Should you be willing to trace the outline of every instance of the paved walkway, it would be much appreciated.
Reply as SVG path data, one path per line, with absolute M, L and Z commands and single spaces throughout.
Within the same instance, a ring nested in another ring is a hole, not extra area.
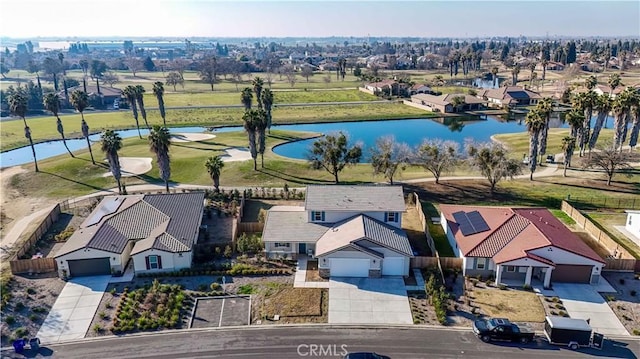
M 425 282 L 420 269 L 418 268 L 413 268 L 412 270 L 416 279 L 416 285 L 414 286 L 407 285 L 406 288 L 407 291 L 424 291 L 425 289 Z
M 324 282 L 306 282 L 306 276 L 307 260 L 306 256 L 298 259 L 297 264 L 296 271 L 294 279 L 294 287 L 299 288 L 329 288 L 330 284 L 328 281 Z
M 412 316 L 403 279 L 399 277 L 367 278 L 338 278 L 332 277 L 330 281 L 329 294 L 329 303 L 328 324 L 413 324 Z
M 105 290 L 112 276 L 92 276 L 90 277 L 84 277 L 74 278 L 69 281 L 62 290 L 41 327 L 37 335 L 43 344 L 48 344 L 84 338 L 97 311 Z

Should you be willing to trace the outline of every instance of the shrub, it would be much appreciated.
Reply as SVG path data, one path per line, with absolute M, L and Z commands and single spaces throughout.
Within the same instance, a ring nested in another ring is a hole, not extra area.
M 238 294 L 254 294 L 258 291 L 257 290 L 253 285 L 249 284 L 245 284 L 245 285 L 240 286 L 238 290 Z
M 107 302 L 106 304 L 105 302 L 105 309 L 109 309 L 113 308 L 113 304 L 112 306 L 111 302 Z
M 19 302 L 15 304 L 15 311 L 20 311 L 24 309 L 25 307 L 25 305 L 21 302 Z
M 498 288 L 501 290 L 507 290 L 507 286 L 503 284 L 499 284 Z
M 198 288 L 197 290 L 201 292 L 205 292 L 207 289 L 207 285 L 205 284 L 200 284 L 199 286 L 198 284 Z
M 30 310 L 35 313 L 46 313 L 47 311 L 47 309 L 46 308 L 38 307 L 34 307 Z
M 557 311 L 556 313 L 553 309 L 552 311 L 551 309 L 550 314 L 553 316 L 557 315 Z
M 9 325 L 13 325 L 16 321 L 16 320 L 14 316 L 6 316 L 5 318 L 5 322 Z
M 102 310 L 99 314 L 100 319 L 105 320 L 109 318 L 109 316 L 103 311 Z
M 66 229 L 58 234 L 54 237 L 56 242 L 66 242 L 69 237 L 73 234 L 75 230 L 73 227 L 70 227 Z
M 552 300 L 553 302 L 557 303 L 561 302 L 559 298 L 557 297 L 553 297 Z
M 221 284 L 220 284 L 217 282 L 213 282 L 212 284 L 211 282 L 210 289 L 213 291 L 219 291 L 221 288 Z
M 558 315 L 564 317 L 569 317 L 568 313 L 564 311 L 560 311 L 559 310 Z
M 637 295 L 637 291 L 635 290 L 631 290 L 630 293 L 630 295 L 635 297 Z
M 113 296 L 115 296 L 117 291 L 117 288 L 113 287 L 115 288 L 113 288 L 108 292 Z
M 638 336 L 640 336 L 640 329 L 633 329 L 632 334 Z
M 559 304 L 557 304 L 556 303 L 555 308 L 560 310 L 564 309 L 563 305 Z
M 32 322 L 35 322 L 39 320 L 39 316 L 36 314 L 31 314 L 30 313 L 29 318 Z
M 532 286 L 527 284 L 524 284 L 522 288 L 523 290 L 528 291 L 532 291 Z
M 36 290 L 33 288 L 30 287 L 26 289 L 26 293 L 30 295 L 32 295 L 36 293 Z
M 616 299 L 616 297 L 612 295 L 606 295 L 605 298 L 607 301 L 615 301 Z
M 93 331 L 97 333 L 99 333 L 103 331 L 103 327 L 99 324 L 95 324 L 93 327 Z
M 227 245 L 224 250 L 223 256 L 226 258 L 231 258 L 233 253 L 231 246 Z
M 27 328 L 21 327 L 14 331 L 14 337 L 17 338 L 23 338 L 28 336 L 29 335 L 29 331 Z

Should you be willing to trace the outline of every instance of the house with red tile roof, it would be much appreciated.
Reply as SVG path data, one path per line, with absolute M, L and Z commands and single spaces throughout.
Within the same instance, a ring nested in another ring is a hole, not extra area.
M 598 283 L 605 263 L 601 257 L 545 208 L 521 208 L 448 205 L 444 204 L 440 206 L 441 216 L 441 224 L 456 256 L 463 258 L 463 275 L 471 276 L 495 277 L 497 283 L 521 281 L 523 285 L 531 285 L 533 280 L 540 281 L 546 289 L 553 282 Z

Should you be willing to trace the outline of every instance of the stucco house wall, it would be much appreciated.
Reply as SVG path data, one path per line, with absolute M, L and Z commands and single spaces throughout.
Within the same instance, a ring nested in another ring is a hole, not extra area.
M 150 249 L 133 255 L 134 267 L 136 272 L 153 272 L 172 271 L 191 267 L 192 259 L 192 252 L 171 253 L 154 249 Z M 156 255 L 161 257 L 162 269 L 146 269 L 146 256 Z
M 63 271 L 66 271 L 67 275 L 69 274 L 69 266 L 67 261 L 72 260 L 100 258 L 110 257 L 110 264 L 112 272 L 124 272 L 124 268 L 129 258 L 129 253 L 131 252 L 131 248 L 129 245 L 122 254 L 119 254 L 105 251 L 91 248 L 83 248 L 56 258 L 58 267 L 58 271 L 60 278 L 64 277 Z

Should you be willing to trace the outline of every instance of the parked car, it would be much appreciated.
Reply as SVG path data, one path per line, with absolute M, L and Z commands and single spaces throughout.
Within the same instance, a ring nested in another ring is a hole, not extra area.
M 588 322 L 584 319 L 580 319 L 551 316 L 547 316 L 545 319 L 544 333 L 550 343 L 558 345 L 567 345 L 571 350 L 576 350 L 580 347 L 592 347 L 602 349 L 604 338 L 603 334 L 594 333 Z
M 350 353 L 344 356 L 343 359 L 390 359 L 390 357 L 382 355 L 372 352 L 358 352 L 354 353 Z
M 523 343 L 527 343 L 533 340 L 535 332 L 527 326 L 523 325 L 519 326 L 504 318 L 494 318 L 487 320 L 476 320 L 473 325 L 473 332 L 484 342 L 489 342 L 494 340 L 518 342 Z

